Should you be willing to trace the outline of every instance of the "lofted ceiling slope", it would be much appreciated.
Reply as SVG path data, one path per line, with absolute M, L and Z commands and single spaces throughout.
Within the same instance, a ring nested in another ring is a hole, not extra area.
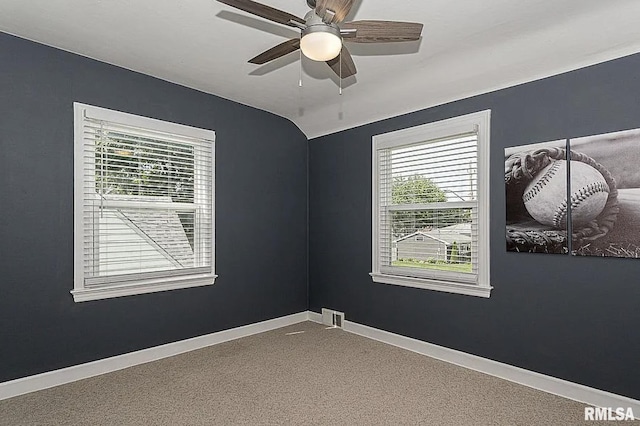
M 246 63 L 255 55 L 299 34 L 293 29 L 258 18 L 213 0 L 28 0 L 0 0 L 0 31 L 8 33 L 176 83 L 271 112 L 289 119 L 311 138 L 451 101 L 568 71 L 634 53 L 640 52 L 640 0 L 530 0 L 526 1 L 500 0 L 409 0 L 403 1 L 357 0 L 347 20 L 377 19 L 420 22 L 424 24 L 422 39 L 416 42 L 393 44 L 348 44 L 359 73 L 343 81 L 344 91 L 339 95 L 338 79 L 325 64 L 304 59 L 301 67 L 298 53 L 293 53 L 262 66 Z M 264 3 L 301 17 L 309 10 L 305 0 L 259 0 Z M 297 86 L 301 74 L 304 87 Z

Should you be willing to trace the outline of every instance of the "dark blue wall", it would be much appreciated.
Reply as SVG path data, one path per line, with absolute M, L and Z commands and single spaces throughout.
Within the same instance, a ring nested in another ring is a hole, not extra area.
M 640 127 L 640 54 L 562 75 L 432 108 L 311 140 L 309 149 L 310 197 L 310 309 L 318 311 L 324 306 L 345 312 L 346 319 L 396 333 L 634 398 L 640 398 L 640 375 L 637 368 L 640 355 L 640 259 L 578 258 L 569 256 L 507 253 L 505 247 L 504 147 L 595 134 Z M 491 108 L 491 284 L 495 287 L 490 299 L 373 283 L 368 274 L 371 270 L 371 139 L 374 135 L 447 118 Z
M 219 98 L 0 33 L 0 382 L 302 311 L 327 307 L 344 311 L 349 320 L 639 399 L 640 377 L 637 373 L 640 284 L 640 261 L 507 253 L 504 248 L 503 148 L 507 146 L 640 127 L 640 56 L 636 55 L 559 76 L 390 119 L 313 140 L 306 146 L 304 136 L 287 120 Z M 216 155 L 216 268 L 220 276 L 213 286 L 75 304 L 69 292 L 73 285 L 73 140 L 72 103 L 76 101 L 217 131 Z M 371 278 L 371 136 L 488 108 L 492 109 L 491 168 L 491 267 L 493 295 L 487 299 L 372 283 Z M 305 271 L 309 254 L 309 281 Z
M 0 382 L 307 310 L 307 139 L 292 123 L 271 114 L 170 83 L 0 33 Z M 69 291 L 73 288 L 73 106 L 75 101 L 216 131 L 216 267 L 219 277 L 214 286 L 79 303 L 75 303 Z

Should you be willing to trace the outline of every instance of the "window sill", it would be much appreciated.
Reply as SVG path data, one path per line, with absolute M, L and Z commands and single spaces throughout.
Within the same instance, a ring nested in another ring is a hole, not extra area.
M 213 285 L 218 275 L 205 275 L 193 276 L 177 279 L 176 277 L 139 281 L 131 283 L 89 288 L 77 288 L 71 291 L 75 302 L 81 302 L 148 293 L 189 288 L 202 286 Z
M 489 298 L 492 287 L 488 285 L 480 286 L 482 285 L 466 284 L 429 279 L 409 277 L 376 273 L 370 273 L 374 282 L 395 285 L 418 288 L 433 290 L 452 293 Z

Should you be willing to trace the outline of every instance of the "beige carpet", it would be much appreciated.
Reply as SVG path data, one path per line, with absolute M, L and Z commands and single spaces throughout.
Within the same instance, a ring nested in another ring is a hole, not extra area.
M 444 425 L 555 425 L 596 424 L 600 422 L 584 422 L 584 405 L 342 331 L 306 321 L 299 324 L 54 388 L 0 401 L 0 425 L 216 425 L 239 424 L 253 425 L 274 424 L 386 425 L 405 424 Z

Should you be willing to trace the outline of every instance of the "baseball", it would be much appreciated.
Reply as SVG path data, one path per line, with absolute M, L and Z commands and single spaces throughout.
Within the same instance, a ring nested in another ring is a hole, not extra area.
M 567 160 L 551 160 L 553 161 L 538 173 L 525 189 L 523 199 L 525 206 L 530 215 L 540 223 L 558 228 L 566 228 L 566 219 L 568 207 L 567 198 Z M 587 164 L 579 161 L 571 161 L 571 190 L 570 205 L 573 225 L 582 226 L 595 219 L 603 210 L 609 196 L 609 187 L 605 179 L 599 171 Z

